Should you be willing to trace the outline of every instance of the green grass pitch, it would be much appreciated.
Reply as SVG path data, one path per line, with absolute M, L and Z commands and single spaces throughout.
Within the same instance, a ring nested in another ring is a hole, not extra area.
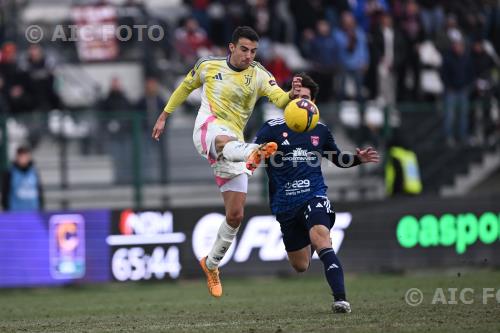
M 203 280 L 155 283 L 109 284 L 93 286 L 56 288 L 0 290 L 0 332 L 218 332 L 273 332 L 488 332 L 500 332 L 500 299 L 488 298 L 487 304 L 483 304 L 483 288 L 500 289 L 500 271 L 465 271 L 452 270 L 445 272 L 431 272 L 408 275 L 347 275 L 346 280 L 348 295 L 353 310 L 351 314 L 333 314 L 330 309 L 331 299 L 326 283 L 322 276 L 307 274 L 291 278 L 223 279 L 224 295 L 220 300 L 209 297 Z M 405 293 L 410 288 L 422 289 L 424 299 L 421 305 L 413 307 L 405 303 Z M 443 288 L 447 303 L 452 299 L 448 288 L 458 288 L 457 296 L 458 304 L 442 304 L 444 299 L 438 299 L 437 305 L 432 303 L 436 288 Z M 465 288 L 472 288 L 475 293 L 467 292 L 466 301 L 474 304 L 465 304 L 458 299 L 459 292 Z

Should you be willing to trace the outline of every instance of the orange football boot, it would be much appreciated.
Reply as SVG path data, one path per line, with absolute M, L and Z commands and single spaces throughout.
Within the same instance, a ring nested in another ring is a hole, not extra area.
M 277 143 L 273 142 L 269 142 L 262 144 L 253 151 L 249 156 L 246 162 L 246 166 L 250 171 L 254 171 L 258 167 L 262 160 L 262 159 L 266 159 L 273 155 L 277 150 Z
M 205 256 L 205 257 L 201 258 L 199 262 L 200 265 L 207 278 L 207 284 L 209 292 L 212 296 L 217 297 L 221 297 L 222 295 L 222 286 L 219 277 L 219 269 L 211 270 L 206 266 L 206 261 L 207 257 Z

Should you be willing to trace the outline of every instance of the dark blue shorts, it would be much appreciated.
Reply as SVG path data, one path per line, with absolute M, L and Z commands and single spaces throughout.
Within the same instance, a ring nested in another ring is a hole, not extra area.
M 283 237 L 283 241 L 287 252 L 296 251 L 301 249 L 311 244 L 309 236 L 309 230 L 315 225 L 323 225 L 330 230 L 333 226 L 335 221 L 335 213 L 331 207 L 330 201 L 325 197 L 316 197 L 307 201 L 302 207 L 292 214 L 277 214 L 277 220 L 280 224 Z

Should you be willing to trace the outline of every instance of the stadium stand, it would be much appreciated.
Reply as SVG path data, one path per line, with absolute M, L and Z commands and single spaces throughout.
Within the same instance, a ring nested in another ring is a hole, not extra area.
M 334 130 L 341 146 L 347 150 L 362 145 L 373 145 L 383 152 L 395 131 L 401 132 L 418 156 L 424 194 L 452 195 L 466 192 L 496 173 L 499 167 L 495 159 L 499 145 L 500 121 L 499 100 L 500 9 L 496 1 L 372 0 L 366 10 L 348 1 L 312 1 L 298 2 L 285 0 L 235 1 L 71 1 L 61 0 L 1 2 L 0 43 L 2 128 L 8 143 L 3 142 L 3 169 L 19 144 L 27 142 L 32 146 L 46 191 L 48 208 L 134 205 L 139 190 L 142 194 L 141 206 L 155 206 L 160 201 L 183 206 L 191 200 L 208 204 L 218 203 L 210 171 L 191 146 L 191 133 L 199 97 L 193 94 L 185 107 L 173 116 L 163 143 L 156 146 L 148 139 L 154 113 L 138 107 L 148 78 L 155 78 L 161 85 L 159 95 L 164 101 L 199 56 L 224 55 L 229 32 L 236 26 L 246 24 L 254 26 L 261 36 L 259 60 L 272 71 L 281 85 L 287 88 L 294 72 L 306 70 L 321 84 L 320 107 L 323 121 Z M 350 171 L 327 167 L 325 173 L 333 200 L 371 200 L 385 197 L 383 167 Z M 463 77 L 463 91 L 470 103 L 461 120 L 467 119 L 463 136 L 451 136 L 445 131 L 446 113 L 452 112 L 449 92 L 453 90 L 445 69 L 453 55 L 452 49 L 460 43 L 464 48 L 464 60 L 474 51 L 470 77 Z M 108 25 L 131 27 L 138 24 L 158 27 L 165 33 L 162 39 L 139 42 L 136 29 L 127 42 L 112 38 L 103 43 L 98 57 L 86 42 L 71 40 L 71 26 L 86 27 L 89 17 L 101 17 L 93 28 Z M 112 79 L 119 78 L 128 105 L 104 111 Z M 262 174 L 258 173 L 252 183 L 250 202 L 264 202 Z M 251 138 L 265 116 L 266 103 L 261 103 L 250 121 L 247 136 Z M 36 44 L 29 44 L 25 32 L 34 25 L 42 28 L 43 38 Z M 45 85 L 49 93 L 37 94 L 35 78 L 43 73 L 54 81 Z M 30 61 L 30 53 L 41 52 L 43 61 Z M 93 189 L 99 189 L 102 196 L 89 195 L 88 201 L 82 200 Z M 46 102 L 46 94 L 55 94 L 57 102 Z M 172 154 L 180 141 L 188 148 Z M 366 64 L 357 50 L 367 49 Z M 347 50 L 338 51 L 345 39 Z

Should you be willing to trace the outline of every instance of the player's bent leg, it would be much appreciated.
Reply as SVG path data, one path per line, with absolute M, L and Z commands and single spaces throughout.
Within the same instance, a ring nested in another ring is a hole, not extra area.
M 252 151 L 256 149 L 259 145 L 251 143 L 247 143 L 240 141 L 234 137 L 223 135 L 217 135 L 214 141 L 216 149 L 219 154 L 222 153 L 222 156 L 227 160 L 233 162 L 241 162 L 245 161 Z
M 217 153 L 218 154 L 222 153 L 224 148 L 227 143 L 231 141 L 236 141 L 237 143 L 238 139 L 236 137 L 225 135 L 217 135 L 213 141 L 213 146 L 214 146 Z
M 351 312 L 350 304 L 346 301 L 346 294 L 344 284 L 344 275 L 342 266 L 333 249 L 331 243 L 329 230 L 325 225 L 319 224 L 311 227 L 309 233 L 312 245 L 317 249 L 317 252 L 324 266 L 324 270 L 327 281 L 331 288 L 334 298 L 334 302 L 332 305 L 332 311 L 339 313 L 347 313 Z
M 309 268 L 311 255 L 311 246 L 309 245 L 299 250 L 287 252 L 289 262 L 296 272 L 300 273 L 304 272 Z
M 215 139 L 215 146 L 218 153 L 222 153 L 222 156 L 229 161 L 236 162 L 241 162 L 245 161 L 248 169 L 252 171 L 256 169 L 262 160 L 268 158 L 277 151 L 277 145 L 275 142 L 271 142 L 258 145 L 259 144 L 247 143 L 238 141 L 234 138 L 223 135 L 218 135 Z

